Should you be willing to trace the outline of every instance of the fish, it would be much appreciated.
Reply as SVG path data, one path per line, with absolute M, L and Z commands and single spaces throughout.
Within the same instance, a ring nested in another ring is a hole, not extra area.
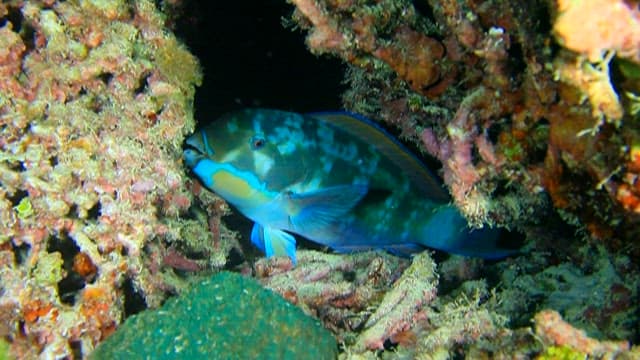
M 463 215 L 451 202 L 449 195 L 439 180 L 415 155 L 378 125 L 361 115 L 342 111 L 304 114 L 273 109 L 258 109 L 250 108 L 227 113 L 188 137 L 183 154 L 184 163 L 206 188 L 222 197 L 243 215 L 254 222 L 249 239 L 268 257 L 287 256 L 296 264 L 296 235 L 341 253 L 378 249 L 405 256 L 430 248 L 461 255 L 494 259 L 511 255 L 513 250 L 499 248 L 496 244 L 499 230 L 494 228 L 471 229 Z

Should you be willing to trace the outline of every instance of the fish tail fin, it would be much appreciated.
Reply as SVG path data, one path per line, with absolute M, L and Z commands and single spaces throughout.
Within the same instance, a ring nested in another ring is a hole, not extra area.
M 518 253 L 518 251 L 509 249 L 500 248 L 497 243 L 500 235 L 500 230 L 495 228 L 469 229 L 467 221 L 462 215 L 457 208 L 452 205 L 447 205 L 438 209 L 421 231 L 422 235 L 422 244 L 429 247 L 455 254 L 473 257 L 479 257 L 487 259 L 497 259 Z

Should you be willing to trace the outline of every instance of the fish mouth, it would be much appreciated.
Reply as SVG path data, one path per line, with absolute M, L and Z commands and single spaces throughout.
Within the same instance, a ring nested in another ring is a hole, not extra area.
M 183 151 L 183 158 L 185 162 L 186 166 L 192 169 L 204 158 L 204 155 L 199 151 L 197 149 L 190 146 L 187 146 Z

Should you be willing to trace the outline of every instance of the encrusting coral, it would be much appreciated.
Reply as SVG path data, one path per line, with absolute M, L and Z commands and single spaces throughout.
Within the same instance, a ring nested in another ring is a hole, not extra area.
M 298 358 L 335 359 L 337 355 L 337 344 L 331 333 L 316 320 L 304 314 L 302 310 L 292 305 L 254 280 L 235 273 L 222 272 L 195 284 L 179 296 L 168 300 L 160 309 L 146 311 L 130 317 L 116 333 L 100 345 L 89 358 L 96 359 L 110 359 L 117 358 L 138 359 L 191 359 L 202 358 L 245 359 L 294 359 Z
M 124 320 L 125 309 L 137 295 L 149 306 L 156 306 L 180 283 L 173 273 L 176 262 L 162 262 L 162 257 L 154 258 L 153 248 L 165 255 L 169 248 L 210 253 L 206 268 L 223 267 L 229 247 L 223 238 L 214 250 L 207 215 L 187 221 L 181 218 L 193 201 L 180 160 L 183 136 L 194 129 L 192 104 L 195 86 L 202 81 L 198 62 L 164 26 L 164 20 L 152 1 L 6 1 L 0 2 L 0 314 L 0 337 L 10 340 L 12 355 L 21 358 L 68 358 L 85 356 Z
M 345 108 L 385 123 L 407 142 L 439 161 L 443 178 L 456 204 L 474 227 L 497 226 L 518 231 L 524 239 L 526 256 L 501 265 L 521 270 L 513 277 L 503 278 L 505 293 L 495 292 L 497 303 L 525 302 L 530 307 L 488 307 L 497 313 L 528 317 L 545 306 L 558 306 L 558 293 L 573 283 L 572 292 L 579 293 L 596 288 L 604 295 L 563 307 L 568 317 L 593 331 L 588 321 L 598 323 L 599 336 L 637 338 L 637 320 L 632 316 L 637 298 L 640 217 L 639 212 L 640 128 L 639 124 L 640 63 L 638 59 L 639 12 L 637 2 L 617 0 L 575 1 L 513 1 L 431 0 L 427 4 L 400 0 L 375 1 L 289 0 L 295 7 L 292 20 L 307 33 L 306 43 L 312 53 L 336 55 L 349 65 L 346 77 L 350 88 L 342 95 Z M 505 329 L 498 320 L 490 342 L 498 344 Z M 548 286 L 529 286 L 536 280 L 544 280 Z M 544 350 L 532 346 L 529 357 Z M 456 328 L 454 319 L 446 325 Z M 438 301 L 447 294 L 438 292 Z M 456 347 L 444 347 L 446 353 Z
M 593 236 L 615 249 L 630 243 L 637 255 L 640 248 L 634 240 L 638 237 L 638 147 L 637 96 L 638 48 L 638 6 L 623 0 L 597 0 L 584 7 L 580 1 L 430 1 L 418 9 L 409 1 L 360 2 L 321 0 L 291 0 L 296 9 L 292 18 L 304 29 L 308 29 L 307 44 L 312 52 L 336 54 L 351 65 L 348 77 L 351 87 L 343 96 L 345 107 L 400 129 L 400 135 L 441 162 L 444 179 L 456 203 L 472 224 L 479 227 L 496 225 L 524 231 L 548 212 L 547 193 L 563 218 L 573 224 L 585 227 Z M 553 48 L 555 40 L 566 48 Z

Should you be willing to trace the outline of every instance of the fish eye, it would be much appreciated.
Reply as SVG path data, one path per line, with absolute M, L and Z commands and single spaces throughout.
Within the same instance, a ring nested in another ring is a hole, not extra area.
M 266 143 L 266 142 L 265 138 L 261 135 L 255 135 L 257 136 L 253 136 L 250 141 L 250 145 L 252 150 L 257 150 L 263 147 Z

